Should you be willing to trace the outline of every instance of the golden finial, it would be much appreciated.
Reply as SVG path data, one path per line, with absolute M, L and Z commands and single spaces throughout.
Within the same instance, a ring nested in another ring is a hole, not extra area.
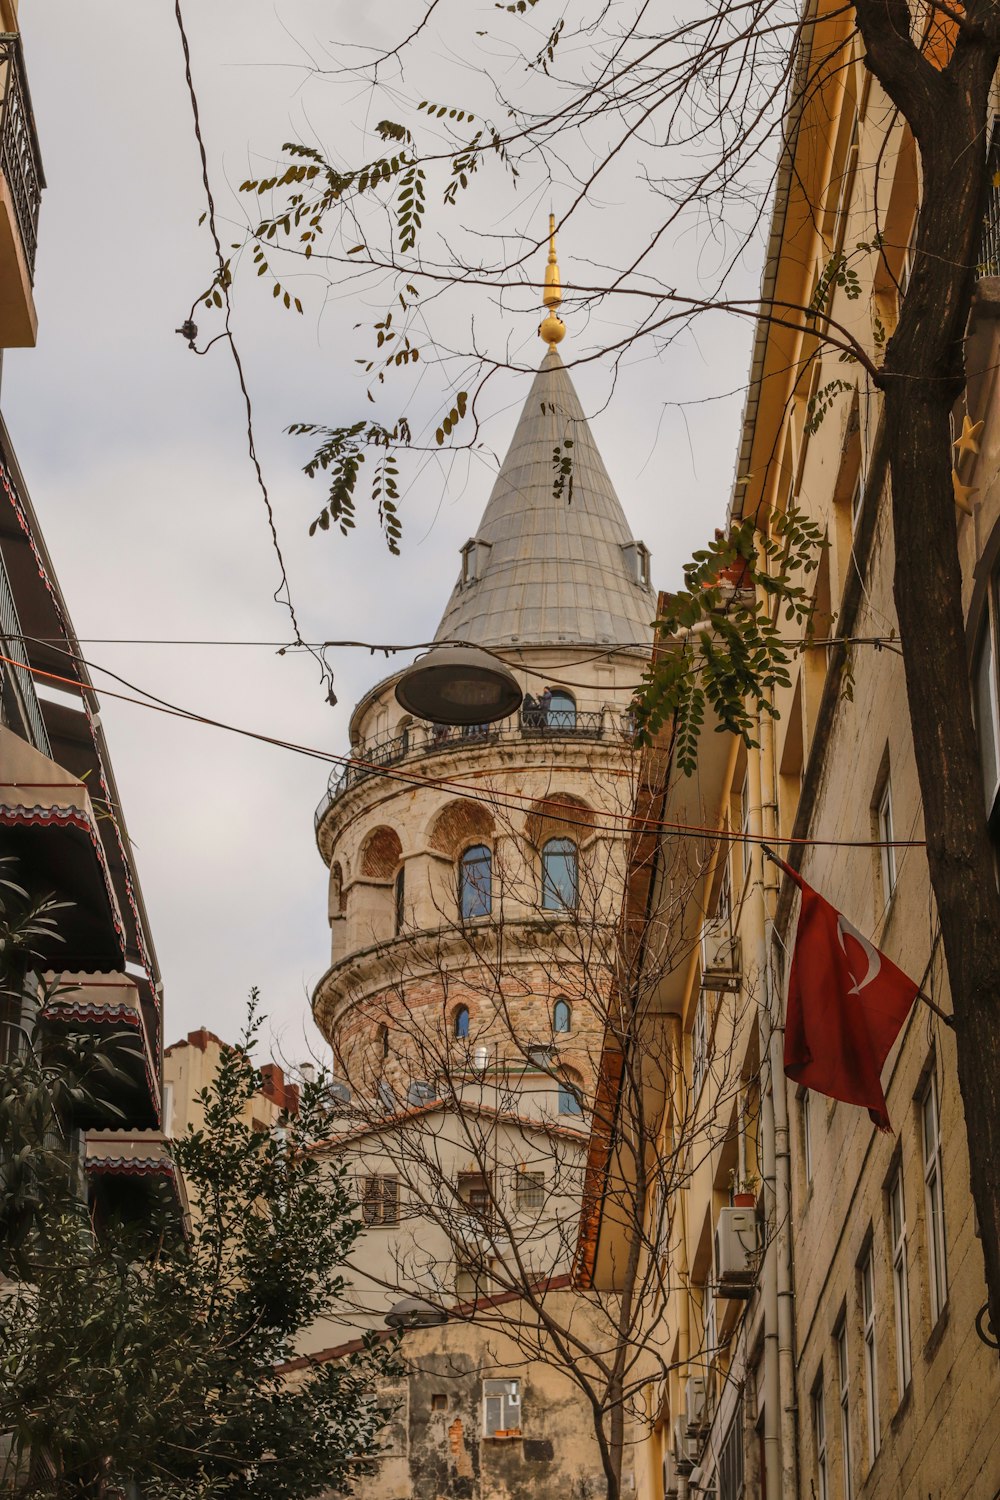
M 562 300 L 561 283 L 556 257 L 555 232 L 555 215 L 550 213 L 548 262 L 546 267 L 543 297 L 543 305 L 548 310 L 539 327 L 539 335 L 551 349 L 565 337 L 565 324 L 556 311 Z

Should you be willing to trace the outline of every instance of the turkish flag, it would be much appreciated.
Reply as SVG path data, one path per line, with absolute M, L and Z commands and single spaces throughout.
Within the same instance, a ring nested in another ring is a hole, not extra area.
M 873 1121 L 883 1132 L 891 1129 L 880 1078 L 884 1062 L 918 993 L 918 986 L 783 861 L 777 861 L 801 891 L 801 905 L 788 988 L 783 1068 L 788 1077 L 808 1088 L 847 1103 L 867 1107 Z

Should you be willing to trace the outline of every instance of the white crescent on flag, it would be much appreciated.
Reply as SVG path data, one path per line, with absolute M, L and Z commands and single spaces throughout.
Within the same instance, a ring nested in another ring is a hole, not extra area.
M 855 983 L 849 994 L 860 995 L 862 990 L 874 981 L 880 972 L 882 959 L 879 952 L 868 939 L 861 934 L 842 914 L 838 912 L 837 919 L 838 938 L 842 949 L 847 957 L 847 950 L 844 938 L 847 933 L 861 946 L 867 956 L 868 968 L 863 979 L 859 981 L 852 968 L 850 971 Z

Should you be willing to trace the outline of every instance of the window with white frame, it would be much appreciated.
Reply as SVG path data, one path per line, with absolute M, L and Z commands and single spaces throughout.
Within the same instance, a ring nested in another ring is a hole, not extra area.
M 943 1190 L 943 1175 L 938 1094 L 936 1077 L 932 1072 L 921 1102 L 921 1112 L 929 1281 L 932 1324 L 936 1323 L 947 1301 L 947 1277 Z
M 873 1463 L 880 1449 L 881 1436 L 879 1415 L 876 1328 L 876 1306 L 873 1250 L 870 1244 L 860 1268 L 861 1301 L 862 1305 L 866 1409 L 867 1417 L 869 1466 Z
M 850 1410 L 850 1378 L 846 1326 L 846 1320 L 842 1318 L 835 1335 L 837 1357 L 843 1474 L 843 1492 L 844 1500 L 853 1500 L 852 1452 Z
M 812 1392 L 811 1400 L 813 1431 L 816 1459 L 816 1488 L 817 1500 L 829 1500 L 828 1491 L 828 1468 L 826 1434 L 823 1378 L 821 1369 Z
M 483 1379 L 483 1435 L 488 1438 L 519 1434 L 521 1430 L 521 1396 L 519 1380 Z
M 894 1300 L 898 1393 L 900 1401 L 909 1385 L 911 1376 L 911 1347 L 909 1313 L 907 1249 L 907 1231 L 902 1168 L 900 1164 L 893 1175 L 888 1194 Z
M 716 1310 L 716 1301 L 713 1286 L 707 1278 L 703 1288 L 703 1308 L 704 1348 L 705 1358 L 710 1361 L 714 1358 L 718 1345 L 718 1336 Z
M 888 772 L 886 772 L 884 783 L 876 799 L 874 811 L 875 815 L 876 833 L 880 846 L 880 856 L 883 900 L 887 906 L 893 895 L 897 881 L 897 871 L 893 812 L 891 782 Z
M 856 529 L 858 520 L 861 512 L 864 497 L 866 478 L 863 467 L 859 464 L 851 492 L 850 505 L 850 511 L 852 531 Z
M 750 866 L 752 851 L 750 839 L 750 795 L 749 768 L 744 775 L 740 796 L 742 867 L 744 882 Z

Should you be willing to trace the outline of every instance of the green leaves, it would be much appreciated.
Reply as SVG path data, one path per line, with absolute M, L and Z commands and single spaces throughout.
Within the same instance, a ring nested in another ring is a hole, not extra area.
M 781 619 L 804 628 L 811 614 L 812 595 L 803 580 L 816 570 L 825 538 L 819 527 L 795 508 L 773 516 L 769 534 L 757 531 L 751 518 L 736 523 L 727 536 L 721 533 L 684 568 L 684 588 L 670 597 L 668 611 L 655 623 L 662 650 L 645 672 L 636 707 L 640 743 L 648 743 L 669 720 L 673 722 L 675 763 L 686 776 L 696 769 L 700 735 L 709 706 L 718 720 L 718 731 L 735 733 L 751 746 L 760 714 L 776 715 L 770 696 L 775 688 L 790 685 L 789 663 L 794 649 L 783 640 Z
M 397 511 L 398 491 L 395 449 L 410 445 L 412 436 L 407 418 L 401 417 L 391 430 L 378 422 L 359 421 L 349 426 L 332 428 L 310 423 L 294 423 L 286 430 L 292 435 L 320 437 L 320 444 L 302 471 L 312 479 L 322 473 L 329 473 L 328 500 L 308 529 L 311 536 L 318 530 L 327 531 L 334 522 L 345 537 L 356 526 L 356 491 L 361 468 L 371 447 L 386 449 L 386 459 L 378 459 L 371 494 L 390 553 L 398 554 L 402 530 Z
M 468 397 L 467 392 L 462 391 L 457 394 L 456 403 L 442 421 L 435 434 L 436 442 L 440 447 L 466 414 Z

